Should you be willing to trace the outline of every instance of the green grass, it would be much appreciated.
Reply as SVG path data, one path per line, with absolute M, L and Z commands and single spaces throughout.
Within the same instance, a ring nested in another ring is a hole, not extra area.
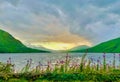
M 120 53 L 120 45 L 119 47 L 120 43 L 120 37 L 115 39 L 114 39 L 104 42 L 101 43 L 95 46 L 88 48 L 87 47 L 87 52 L 92 53 L 105 53 L 103 52 L 110 53 Z M 77 49 L 79 50 L 70 51 L 73 52 L 84 52 L 82 53 L 86 52 L 86 49 L 80 50 L 82 49 Z
M 47 51 L 34 49 L 27 47 L 22 43 L 18 40 L 13 37 L 13 36 L 6 32 L 2 30 L 0 30 L 0 53 L 32 53 L 45 52 L 49 52 Z
M 93 64 L 92 60 L 90 58 L 88 62 L 87 63 L 85 58 L 87 54 L 84 54 L 82 57 L 81 61 L 79 63 L 75 63 L 71 62 L 72 57 L 71 59 L 68 54 L 64 59 L 64 60 L 57 61 L 55 65 L 53 66 L 49 60 L 47 67 L 43 70 L 41 65 L 40 64 L 33 69 L 30 69 L 31 65 L 32 59 L 28 60 L 26 65 L 20 72 L 16 73 L 14 71 L 14 66 L 11 62 L 11 59 L 8 60 L 7 64 L 0 63 L 0 82 L 69 82 L 81 82 L 79 81 L 86 82 L 114 82 L 112 81 L 119 82 L 120 80 L 120 66 L 118 67 L 115 66 L 115 57 L 114 55 L 113 64 L 111 65 L 106 64 L 106 57 L 104 53 L 103 57 L 103 61 L 104 60 L 101 65 L 99 60 L 96 64 Z M 74 64 L 71 64 L 72 63 Z

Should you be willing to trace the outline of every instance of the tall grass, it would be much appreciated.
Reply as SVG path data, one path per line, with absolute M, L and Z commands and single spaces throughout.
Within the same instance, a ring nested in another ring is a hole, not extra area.
M 46 66 L 42 64 L 39 62 L 37 66 L 35 68 L 31 69 L 32 59 L 27 60 L 27 62 L 25 66 L 20 72 L 21 73 L 15 73 L 14 64 L 12 64 L 11 59 L 12 58 L 9 58 L 6 64 L 2 63 L 0 63 L 0 79 L 8 82 L 12 80 L 12 81 L 15 80 L 16 82 L 22 80 L 25 82 L 28 81 L 35 82 L 42 81 L 46 80 L 44 81 L 100 81 L 98 82 L 103 81 L 109 82 L 114 81 L 120 81 L 120 67 L 116 67 L 116 56 L 114 53 L 113 58 L 113 64 L 106 63 L 106 55 L 104 52 L 103 57 L 103 61 L 101 64 L 100 57 L 98 58 L 96 63 L 93 62 L 94 59 L 92 58 L 90 58 L 86 60 L 86 57 L 87 53 L 85 53 L 81 58 L 80 62 L 79 63 L 75 62 L 72 61 L 72 57 L 71 57 L 67 54 L 65 58 L 58 61 L 58 59 L 54 65 L 53 66 L 52 61 L 48 61 L 47 65 Z M 120 54 L 119 56 L 119 65 L 120 63 Z

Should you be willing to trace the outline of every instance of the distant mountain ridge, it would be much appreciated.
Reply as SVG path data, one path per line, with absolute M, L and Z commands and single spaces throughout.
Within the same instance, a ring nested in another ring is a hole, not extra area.
M 85 45 L 80 45 L 82 46 L 78 46 L 68 50 L 68 52 L 77 52 L 81 50 L 89 48 L 89 46 Z
M 51 51 L 49 52 L 53 51 L 53 50 L 40 46 L 41 47 L 36 46 L 28 46 L 34 49 L 36 49 L 46 51 Z
M 33 53 L 42 52 L 47 52 L 47 51 L 35 49 L 27 47 L 21 42 L 20 41 L 16 39 L 11 35 L 7 32 L 2 30 L 0 30 L 0 53 L 31 53 L 35 52 Z
M 88 53 L 105 53 L 103 52 L 108 53 L 120 53 L 120 36 L 119 38 L 113 39 L 99 44 L 93 47 L 87 49 Z M 86 49 L 82 49 L 84 50 L 79 50 L 79 52 L 86 52 Z

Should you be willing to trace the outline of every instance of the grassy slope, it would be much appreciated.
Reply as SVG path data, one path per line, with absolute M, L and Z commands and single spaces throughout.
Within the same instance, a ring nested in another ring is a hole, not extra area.
M 91 48 L 88 48 L 88 52 L 94 52 L 97 53 L 95 52 L 100 53 L 104 53 L 102 52 L 111 53 L 120 53 L 120 38 L 116 38 L 118 39 L 109 40 L 111 41 L 104 42 L 98 45 Z M 78 52 L 85 52 L 87 50 L 81 50 Z
M 16 40 L 13 36 L 6 32 L 2 30 L 0 30 L 0 53 L 21 53 L 34 52 L 46 52 L 46 51 L 34 49 L 29 48 L 24 45 L 18 40 Z

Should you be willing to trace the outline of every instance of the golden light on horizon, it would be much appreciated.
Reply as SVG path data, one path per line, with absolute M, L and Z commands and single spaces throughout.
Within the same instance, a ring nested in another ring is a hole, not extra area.
M 48 49 L 57 50 L 67 50 L 77 46 L 84 45 L 91 46 L 91 42 L 90 44 L 89 42 L 76 44 L 74 43 L 70 43 L 56 42 L 48 42 L 44 43 L 35 43 L 31 45 L 39 47 L 41 46 L 44 47 Z

